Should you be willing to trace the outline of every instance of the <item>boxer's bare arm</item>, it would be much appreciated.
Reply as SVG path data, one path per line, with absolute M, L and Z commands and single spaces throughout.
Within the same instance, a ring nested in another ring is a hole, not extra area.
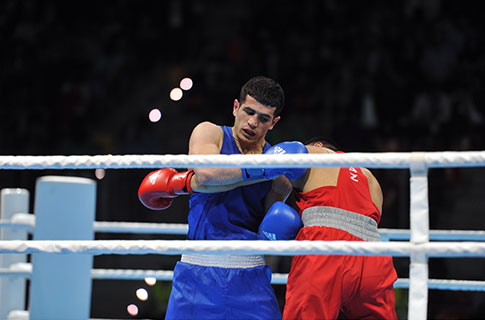
M 269 181 L 265 179 L 254 180 L 242 181 L 231 184 L 219 185 L 204 185 L 200 183 L 196 175 L 193 175 L 191 181 L 191 187 L 194 192 L 205 193 L 215 193 L 229 191 L 239 187 L 245 186 L 265 181 Z
M 277 201 L 285 202 L 291 193 L 293 188 L 289 180 L 286 177 L 282 176 L 272 180 L 272 186 L 271 190 L 268 194 L 265 199 L 265 207 L 266 211 Z
M 189 141 L 189 155 L 196 155 L 220 154 L 223 140 L 223 130 L 218 126 L 209 122 L 202 122 L 194 128 Z M 201 185 L 212 186 L 233 185 L 242 181 L 242 174 L 241 169 L 237 168 L 194 168 L 195 175 Z
M 383 199 L 383 195 L 382 190 L 379 183 L 375 177 L 371 172 L 371 171 L 365 168 L 361 168 L 364 175 L 366 175 L 372 200 L 374 203 L 378 208 L 381 213 L 382 211 Z

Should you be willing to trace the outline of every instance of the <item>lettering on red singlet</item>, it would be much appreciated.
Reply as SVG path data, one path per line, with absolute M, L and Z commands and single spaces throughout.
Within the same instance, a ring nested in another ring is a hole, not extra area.
M 356 181 L 354 182 L 359 182 L 358 179 L 357 171 L 354 167 L 350 167 L 349 170 L 351 180 Z

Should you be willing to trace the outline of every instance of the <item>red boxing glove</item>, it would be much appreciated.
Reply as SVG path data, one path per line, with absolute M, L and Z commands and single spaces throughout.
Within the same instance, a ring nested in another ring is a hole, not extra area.
M 174 198 L 180 195 L 192 194 L 193 192 L 190 186 L 190 180 L 194 173 L 193 170 L 186 171 L 180 173 L 176 170 L 171 168 L 165 168 L 149 173 L 144 179 L 140 185 L 138 192 L 138 196 L 143 205 L 150 209 L 157 210 L 163 210 L 168 208 L 171 204 Z

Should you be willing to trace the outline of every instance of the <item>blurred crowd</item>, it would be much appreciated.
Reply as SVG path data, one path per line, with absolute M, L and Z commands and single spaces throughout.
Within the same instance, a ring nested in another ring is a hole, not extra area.
M 264 1 L 207 1 L 197 0 L 145 1 L 141 4 L 134 1 L 25 1 L 7 0 L 0 4 L 0 35 L 3 48 L 0 53 L 2 66 L 0 91 L 2 137 L 0 146 L 1 154 L 182 153 L 186 152 L 187 138 L 194 123 L 204 120 L 232 123 L 231 106 L 241 85 L 251 76 L 261 74 L 275 78 L 286 90 L 287 102 L 282 121 L 270 138 L 277 142 L 283 139 L 305 139 L 316 134 L 331 137 L 347 150 L 380 151 L 448 150 L 476 150 L 484 147 L 480 137 L 484 124 L 483 104 L 484 64 L 482 35 L 483 21 L 474 3 L 463 4 L 453 1 L 424 1 L 409 0 L 396 3 L 381 1 L 360 2 L 331 0 L 290 2 Z M 194 79 L 194 88 L 179 102 L 170 101 L 168 93 L 186 75 Z M 147 113 L 153 106 L 162 109 L 163 118 L 156 126 L 147 121 Z M 180 138 L 165 142 L 167 132 Z
M 220 124 L 232 125 L 232 104 L 244 82 L 254 75 L 266 75 L 278 81 L 285 90 L 286 102 L 281 121 L 268 136 L 270 144 L 288 140 L 305 140 L 313 136 L 322 136 L 333 139 L 344 151 L 382 152 L 397 151 L 485 150 L 484 66 L 485 62 L 483 35 L 485 22 L 477 3 L 439 0 L 373 1 L 304 0 L 294 1 L 239 0 L 235 1 L 196 0 L 145 1 L 113 0 L 104 1 L 7 0 L 0 2 L 0 107 L 0 155 L 151 154 L 185 154 L 191 130 L 198 122 L 207 120 Z M 136 198 L 137 185 L 147 171 L 129 171 L 109 174 L 100 185 L 97 220 L 186 222 L 186 204 L 176 204 L 172 215 L 130 215 L 142 209 Z M 407 171 L 381 170 L 376 173 L 382 184 L 385 195 L 383 227 L 408 228 L 409 199 L 405 195 L 409 188 Z M 431 226 L 445 227 L 457 207 L 440 187 L 443 182 L 459 182 L 460 176 L 455 169 L 444 172 L 430 172 Z M 193 78 L 194 86 L 180 101 L 170 101 L 169 92 L 185 77 Z M 148 113 L 154 107 L 162 111 L 162 119 L 155 123 L 148 122 Z M 32 173 L 23 173 L 21 180 L 6 172 L 3 181 L 31 181 Z

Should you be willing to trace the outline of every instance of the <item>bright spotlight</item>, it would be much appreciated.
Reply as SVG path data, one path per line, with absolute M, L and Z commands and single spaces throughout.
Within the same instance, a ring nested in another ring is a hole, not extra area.
M 184 90 L 190 90 L 192 88 L 193 84 L 193 82 L 191 78 L 185 78 L 180 81 L 180 88 Z
M 146 284 L 150 286 L 151 286 L 155 285 L 157 280 L 155 279 L 157 278 L 152 277 L 148 277 L 144 279 Z
M 137 316 L 138 314 L 138 308 L 135 304 L 131 304 L 127 306 L 127 312 L 132 316 Z
M 148 298 L 148 294 L 147 290 L 143 288 L 139 288 L 138 290 L 137 288 L 136 294 L 137 298 L 142 301 L 146 301 Z
M 152 122 L 158 122 L 161 118 L 162 115 L 161 114 L 160 110 L 155 108 L 156 109 L 152 109 L 149 113 L 149 120 Z
M 173 88 L 170 93 L 170 97 L 173 101 L 177 101 L 181 99 L 183 95 L 183 91 L 179 88 Z

